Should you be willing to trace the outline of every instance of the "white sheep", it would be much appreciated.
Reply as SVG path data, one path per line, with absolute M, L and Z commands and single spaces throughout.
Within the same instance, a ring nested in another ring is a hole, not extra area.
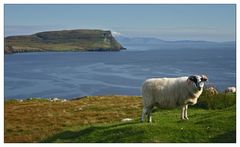
M 217 88 L 216 90 L 214 87 L 208 87 L 210 88 L 206 88 L 205 91 L 206 92 L 210 95 L 213 95 L 211 96 L 216 95 L 218 94 Z
M 228 87 L 225 91 L 225 93 L 236 93 L 236 87 Z
M 148 122 L 152 122 L 151 112 L 154 106 L 157 106 L 161 108 L 173 108 L 179 106 L 181 106 L 182 111 L 181 112 L 181 119 L 188 119 L 187 113 L 188 107 L 188 105 L 193 105 L 197 103 L 197 101 L 203 90 L 205 80 L 206 82 L 207 80 L 207 76 L 203 75 L 201 76 L 197 75 L 193 75 L 193 76 L 186 77 L 170 78 L 156 78 L 148 79 L 143 83 L 142 90 L 143 104 L 142 121 L 143 123 L 146 114 L 148 118 Z

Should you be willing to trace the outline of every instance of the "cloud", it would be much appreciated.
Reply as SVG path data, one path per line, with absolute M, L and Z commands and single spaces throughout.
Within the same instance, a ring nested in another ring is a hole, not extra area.
M 121 36 L 121 33 L 120 32 L 112 31 L 112 35 L 115 37 L 117 36 Z

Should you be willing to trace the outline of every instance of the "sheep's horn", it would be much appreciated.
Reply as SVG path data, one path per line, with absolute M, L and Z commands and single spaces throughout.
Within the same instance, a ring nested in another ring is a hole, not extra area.
M 209 78 L 205 75 L 202 75 L 201 77 L 201 81 L 207 81 L 208 79 Z

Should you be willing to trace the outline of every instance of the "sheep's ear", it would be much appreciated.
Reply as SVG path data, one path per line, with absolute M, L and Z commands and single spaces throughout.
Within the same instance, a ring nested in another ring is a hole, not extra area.
M 208 79 L 206 75 L 202 75 L 201 77 L 201 81 L 207 81 Z

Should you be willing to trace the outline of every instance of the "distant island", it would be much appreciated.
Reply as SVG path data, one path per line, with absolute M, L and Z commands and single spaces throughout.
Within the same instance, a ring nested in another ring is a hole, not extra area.
M 125 49 L 121 44 L 117 42 L 115 38 L 112 36 L 111 31 L 95 30 L 80 29 L 76 30 L 68 30 L 56 31 L 40 32 L 35 34 L 29 35 L 15 36 L 11 36 L 5 37 L 4 42 L 5 42 L 4 49 L 4 53 L 7 54 L 13 53 L 30 52 L 37 52 L 54 51 L 58 52 L 71 51 L 119 51 Z

